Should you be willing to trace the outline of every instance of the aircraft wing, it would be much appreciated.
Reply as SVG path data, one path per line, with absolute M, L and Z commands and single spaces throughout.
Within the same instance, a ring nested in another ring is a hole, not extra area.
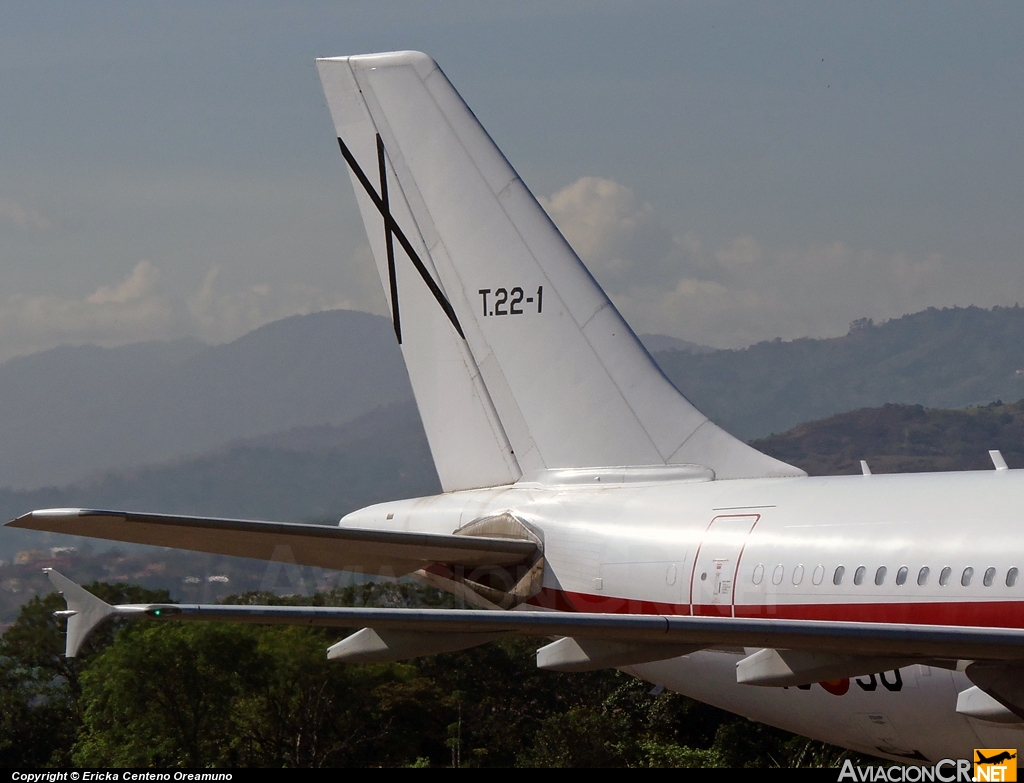
M 798 649 L 858 656 L 959 660 L 1024 660 L 1024 628 L 972 628 L 848 622 L 754 619 L 719 617 L 585 613 L 542 611 L 501 611 L 438 609 L 408 609 L 349 607 L 261 606 L 206 604 L 131 605 L 130 612 L 164 619 L 289 624 L 346 628 L 369 627 L 373 629 L 436 634 L 469 633 L 514 633 L 530 636 L 566 636 L 635 642 L 679 644 L 695 649 L 718 646 L 756 648 Z
M 538 549 L 533 542 L 525 540 L 364 529 L 319 525 L 183 516 L 86 509 L 48 509 L 33 511 L 7 523 L 9 527 L 84 536 L 265 560 L 278 560 L 339 570 L 399 576 L 436 563 L 471 567 L 512 565 L 530 559 Z
M 875 663 L 974 660 L 1003 664 L 1024 661 L 1024 628 L 984 628 L 855 622 L 639 614 L 344 607 L 223 605 L 219 604 L 164 604 L 108 605 L 56 571 L 49 570 L 49 578 L 68 602 L 68 655 L 73 655 L 91 629 L 110 616 L 145 617 L 162 620 L 192 620 L 368 629 L 384 647 L 375 660 L 397 659 L 469 647 L 509 633 L 540 637 L 567 637 L 554 644 L 574 649 L 558 651 L 562 659 L 577 658 L 577 670 L 593 664 L 619 666 L 674 657 L 707 647 L 753 648 L 763 650 L 741 665 L 740 680 L 752 684 L 782 684 L 829 679 L 819 673 L 850 669 L 876 672 Z M 339 653 L 330 657 L 361 660 L 369 658 Z M 793 659 L 791 650 L 804 655 L 804 660 Z M 549 665 L 544 668 L 568 668 L 572 666 Z
M 48 569 L 51 582 L 64 594 L 68 609 L 55 614 L 67 618 L 66 655 L 74 658 L 93 629 L 111 617 L 304 625 L 362 629 L 327 648 L 328 658 L 356 664 L 392 661 L 470 648 L 512 634 L 556 639 L 537 650 L 537 667 L 557 671 L 583 671 L 667 660 L 709 647 L 744 648 L 747 655 L 735 664 L 738 683 L 756 686 L 797 686 L 865 675 L 918 663 L 954 668 L 967 661 L 965 672 L 975 686 L 958 695 L 957 711 L 987 720 L 1017 722 L 1024 717 L 1024 688 L 1020 684 L 1024 666 L 1024 629 L 963 627 L 719 617 L 524 611 L 453 610 L 346 607 L 144 604 L 110 606 L 58 572 Z

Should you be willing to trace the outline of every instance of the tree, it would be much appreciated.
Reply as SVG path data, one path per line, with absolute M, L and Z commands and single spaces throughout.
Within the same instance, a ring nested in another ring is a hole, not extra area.
M 89 659 L 112 642 L 116 630 L 114 622 L 97 629 L 74 660 L 63 657 L 66 621 L 55 617 L 54 612 L 66 606 L 57 592 L 46 596 L 34 598 L 23 606 L 16 621 L 0 638 L 0 766 L 65 766 L 71 763 L 70 750 L 80 723 L 79 698 L 80 694 L 79 675 Z M 93 583 L 87 589 L 110 603 L 158 601 L 169 601 L 166 591 L 145 590 L 134 586 Z
M 253 630 L 243 626 L 178 624 L 162 626 L 148 621 L 123 629 L 116 642 L 95 658 L 81 677 L 84 708 L 82 731 L 72 754 L 76 766 L 176 766 L 193 767 L 232 764 L 233 732 L 231 706 L 244 681 L 261 676 Z

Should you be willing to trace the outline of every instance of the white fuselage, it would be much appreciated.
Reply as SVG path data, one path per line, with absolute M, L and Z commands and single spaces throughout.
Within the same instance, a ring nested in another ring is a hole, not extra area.
M 526 483 L 372 506 L 345 517 L 342 525 L 450 533 L 478 517 L 509 510 L 542 532 L 546 565 L 542 592 L 531 602 L 542 608 L 596 612 L 688 614 L 1024 628 L 1024 582 L 1013 578 L 1024 565 L 1024 470 L 978 472 L 711 481 L 611 483 L 577 477 L 574 484 Z M 671 660 L 629 667 L 629 673 L 727 710 L 810 737 L 888 758 L 969 758 L 974 747 L 1017 747 L 1021 727 L 973 720 L 955 712 L 957 694 L 972 685 L 962 673 L 918 664 L 898 671 L 803 688 L 758 687 L 736 683 L 735 665 L 745 651 L 707 650 Z

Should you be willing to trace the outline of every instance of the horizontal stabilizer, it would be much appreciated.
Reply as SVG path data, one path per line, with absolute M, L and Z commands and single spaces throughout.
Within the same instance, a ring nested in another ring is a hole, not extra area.
M 392 576 L 407 574 L 435 563 L 472 567 L 513 565 L 531 559 L 538 549 L 532 541 L 482 537 L 419 533 L 316 525 L 81 509 L 50 509 L 30 512 L 6 524 L 12 527 L 258 559 L 289 562 L 333 569 Z

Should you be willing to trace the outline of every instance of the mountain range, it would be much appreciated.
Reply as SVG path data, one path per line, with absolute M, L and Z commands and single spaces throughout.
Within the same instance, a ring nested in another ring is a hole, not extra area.
M 209 346 L 191 340 L 135 344 L 119 348 L 64 347 L 3 363 L 0 373 L 0 516 L 9 519 L 34 508 L 59 506 L 133 508 L 148 511 L 330 523 L 354 508 L 381 500 L 437 492 L 439 486 L 389 320 L 353 311 L 331 311 L 274 322 L 225 345 Z M 1024 417 L 1014 408 L 989 405 L 995 400 L 1024 397 L 1024 309 L 967 309 L 928 310 L 881 324 L 857 322 L 843 338 L 765 342 L 740 350 L 715 350 L 645 334 L 653 355 L 671 380 L 701 409 L 729 430 L 774 455 L 821 473 L 859 471 L 859 458 L 888 453 L 875 470 L 963 466 L 984 468 L 987 448 L 1005 448 L 1009 462 L 1024 465 L 1013 438 L 1024 444 Z M 0 561 L 23 548 L 56 545 L 62 539 L 0 529 Z M 932 443 L 947 456 L 915 452 L 895 441 L 913 431 L 916 445 Z M 972 411 L 949 411 L 940 423 L 933 408 L 968 408 Z M 795 425 L 816 420 L 803 435 Z M 878 407 L 883 413 L 848 413 Z
M 195 340 L 141 343 L 115 348 L 67 346 L 0 363 L 0 487 L 27 489 L 72 483 L 105 472 L 161 462 L 222 447 L 235 440 L 280 432 L 296 427 L 344 424 L 382 405 L 412 399 L 408 378 L 387 319 L 356 311 L 330 311 L 285 319 L 263 326 L 230 343 L 210 346 Z
M 665 373 L 697 407 L 731 433 L 745 440 L 788 430 L 798 424 L 852 410 L 891 403 L 918 404 L 934 408 L 959 408 L 1024 397 L 1024 308 L 933 308 L 876 325 L 869 319 L 854 321 L 848 334 L 836 338 L 765 341 L 740 350 L 721 350 L 705 353 L 686 351 L 657 352 L 655 356 Z
M 412 400 L 408 378 L 388 319 L 366 313 L 340 310 L 292 317 L 262 327 L 228 344 L 210 346 L 195 340 L 141 343 L 115 348 L 68 346 L 0 363 L 0 487 L 25 490 L 73 484 L 102 475 L 219 451 L 240 440 L 264 437 L 296 437 L 295 428 L 342 426 L 378 408 Z M 642 335 L 664 372 L 696 406 L 729 431 L 745 440 L 787 430 L 798 424 L 854 409 L 897 403 L 956 408 L 1024 397 L 1024 308 L 926 310 L 881 324 L 859 321 L 842 338 L 763 342 L 740 350 L 716 350 L 661 335 Z

